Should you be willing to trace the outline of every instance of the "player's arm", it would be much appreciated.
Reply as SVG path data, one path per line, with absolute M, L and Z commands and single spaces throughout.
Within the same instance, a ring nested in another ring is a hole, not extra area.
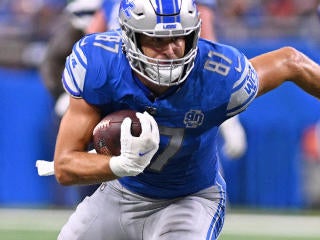
M 214 26 L 215 20 L 215 14 L 213 9 L 208 6 L 201 3 L 201 0 L 197 5 L 198 9 L 200 13 L 200 16 L 202 20 L 201 31 L 201 37 L 212 41 L 217 41 L 217 39 Z
M 101 116 L 99 110 L 95 107 L 87 103 L 82 99 L 78 99 L 70 97 L 70 106 L 62 119 L 57 139 L 54 159 L 55 175 L 59 183 L 64 185 L 81 184 L 92 184 L 116 178 L 109 166 L 109 161 L 111 156 L 87 153 L 87 148 L 92 136 L 93 129 L 100 120 Z
M 259 79 L 259 85 L 258 96 L 262 95 L 267 92 L 277 87 L 286 81 L 292 81 L 304 90 L 310 94 L 316 97 L 320 98 L 320 66 L 305 55 L 297 50 L 291 47 L 285 47 L 280 49 L 263 54 L 253 58 L 250 60 L 253 66 L 257 72 Z
M 141 133 L 139 137 L 132 136 L 131 131 L 131 120 L 127 117 L 121 125 L 121 154 L 118 156 L 86 153 L 87 147 L 91 139 L 93 130 L 101 119 L 99 110 L 95 107 L 87 103 L 82 99 L 71 98 L 69 107 L 61 122 L 60 128 L 57 139 L 54 160 L 54 167 L 55 175 L 59 183 L 64 185 L 81 184 L 93 184 L 114 179 L 118 177 L 129 176 L 135 176 L 141 173 L 149 164 L 153 156 L 158 150 L 160 138 L 157 124 L 153 117 L 147 113 L 137 113 L 141 126 Z

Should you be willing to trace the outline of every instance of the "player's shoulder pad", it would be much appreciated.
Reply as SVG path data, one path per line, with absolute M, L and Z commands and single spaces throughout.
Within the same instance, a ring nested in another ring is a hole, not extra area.
M 220 81 L 224 81 L 223 85 L 225 89 L 224 92 L 230 96 L 227 108 L 227 115 L 232 116 L 246 109 L 255 97 L 258 91 L 258 78 L 255 70 L 245 55 L 240 51 L 234 47 L 218 43 L 215 43 L 208 41 L 202 39 L 199 43 L 200 61 L 203 61 L 201 65 L 206 70 L 205 73 L 207 78 L 211 78 L 220 79 Z
M 67 57 L 66 62 L 65 68 L 63 74 L 63 84 L 67 92 L 68 92 L 74 97 L 81 97 L 85 83 L 86 79 L 93 81 L 98 77 L 99 70 L 100 68 L 109 64 L 114 63 L 113 58 L 117 54 L 121 51 L 121 37 L 117 31 L 109 31 L 111 32 L 98 33 L 87 35 L 82 38 L 74 44 L 71 54 Z M 106 54 L 110 52 L 114 54 Z
M 227 108 L 227 116 L 233 116 L 245 110 L 255 98 L 258 92 L 259 86 L 259 81 L 257 73 L 248 59 L 244 54 L 237 49 L 232 47 L 227 48 L 234 53 L 233 65 L 231 69 L 232 73 L 231 75 L 233 80 L 231 81 L 232 85 L 231 96 Z

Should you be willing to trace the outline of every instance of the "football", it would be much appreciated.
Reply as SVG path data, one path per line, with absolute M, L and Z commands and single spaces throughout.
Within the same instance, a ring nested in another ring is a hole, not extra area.
M 102 154 L 110 154 L 116 156 L 120 155 L 121 146 L 120 142 L 121 126 L 123 120 L 127 117 L 131 118 L 132 122 L 131 127 L 131 135 L 138 137 L 141 133 L 141 127 L 139 119 L 136 116 L 136 111 L 132 110 L 119 110 L 121 111 L 114 112 L 107 115 L 97 124 L 93 131 L 93 144 L 95 149 L 97 153 Z

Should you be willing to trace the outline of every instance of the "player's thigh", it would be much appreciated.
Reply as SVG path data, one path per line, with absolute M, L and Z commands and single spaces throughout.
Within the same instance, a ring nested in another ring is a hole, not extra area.
M 93 195 L 84 199 L 77 207 L 76 211 L 72 214 L 67 222 L 63 227 L 59 235 L 58 240 L 98 240 L 104 240 L 107 238 L 120 240 L 123 239 L 127 239 L 121 227 L 119 205 L 119 196 L 114 189 L 102 184 Z
M 216 197 L 209 199 L 196 196 L 190 196 L 182 199 L 170 205 L 164 209 L 150 217 L 146 222 L 144 230 L 144 239 L 156 240 L 194 240 L 217 239 L 221 231 L 224 221 L 225 208 L 224 203 L 225 199 L 217 194 Z

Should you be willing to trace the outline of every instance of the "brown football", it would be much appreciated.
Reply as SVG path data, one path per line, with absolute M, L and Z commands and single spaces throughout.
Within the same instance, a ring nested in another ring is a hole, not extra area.
M 141 127 L 139 119 L 136 116 L 136 111 L 132 110 L 119 110 L 121 111 L 114 112 L 105 116 L 96 126 L 93 131 L 93 141 L 94 147 L 97 153 L 102 154 L 110 154 L 116 156 L 120 155 L 121 146 L 120 141 L 121 125 L 124 119 L 127 117 L 131 118 L 132 122 L 131 127 L 131 135 L 138 137 L 141 133 Z

